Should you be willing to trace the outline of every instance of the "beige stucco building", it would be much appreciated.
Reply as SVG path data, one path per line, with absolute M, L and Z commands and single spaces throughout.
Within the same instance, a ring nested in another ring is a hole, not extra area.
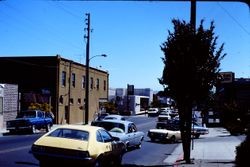
M 61 124 L 66 123 L 83 123 L 85 119 L 85 104 L 86 82 L 86 69 L 85 65 L 63 58 L 58 55 L 54 56 L 46 56 L 24 57 L 0 57 L 0 83 L 14 83 L 18 85 L 19 89 L 21 110 L 25 110 L 32 103 L 49 103 L 52 107 L 52 111 L 55 116 L 55 123 Z M 108 99 L 109 75 L 107 71 L 105 71 L 90 67 L 89 72 L 89 121 L 93 121 L 95 114 L 101 110 L 104 101 L 105 103 Z

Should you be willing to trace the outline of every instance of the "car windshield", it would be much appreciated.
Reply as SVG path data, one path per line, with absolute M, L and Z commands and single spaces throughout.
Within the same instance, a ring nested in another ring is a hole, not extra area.
M 161 110 L 160 115 L 168 115 L 170 114 L 166 111 L 162 111 Z
M 111 129 L 117 128 L 122 129 L 120 130 L 125 131 L 125 126 L 123 124 L 114 122 L 93 122 L 93 124 L 91 125 L 102 127 L 108 131 L 113 130 Z
M 48 136 L 53 137 L 68 138 L 72 139 L 83 140 L 88 141 L 89 137 L 89 132 L 80 130 L 70 129 L 64 128 L 60 128 L 58 129 L 57 129 L 49 134 L 48 135 Z
M 36 112 L 34 111 L 27 111 L 23 112 L 20 112 L 17 116 L 17 118 L 35 118 L 36 116 Z

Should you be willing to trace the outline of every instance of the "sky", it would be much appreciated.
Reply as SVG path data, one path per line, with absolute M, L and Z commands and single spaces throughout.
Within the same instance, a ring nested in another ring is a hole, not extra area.
M 110 88 L 126 88 L 128 83 L 136 88 L 150 88 L 155 91 L 159 91 L 164 88 L 159 83 L 157 78 L 161 78 L 164 65 L 161 58 L 165 56 L 159 47 L 166 41 L 169 31 L 173 32 L 173 27 L 172 20 L 175 19 L 190 21 L 190 1 L 184 1 L 171 2 L 143 1 L 73 1 L 31 0 L 6 0 L 0 2 L 0 56 L 54 56 L 58 54 L 62 57 L 85 65 L 86 55 L 86 39 L 84 38 L 86 25 L 86 13 L 90 13 L 90 25 L 92 30 L 90 34 L 90 66 L 96 68 L 109 72 L 109 84 Z M 227 55 L 221 62 L 220 68 L 222 72 L 226 71 L 230 71 L 234 72 L 237 78 L 250 78 L 250 9 L 246 4 L 237 2 L 197 2 L 196 19 L 196 27 L 204 18 L 204 26 L 208 29 L 212 20 L 215 24 L 215 36 L 218 36 L 217 48 L 224 42 L 224 51 Z M 107 57 L 95 56 L 106 53 Z

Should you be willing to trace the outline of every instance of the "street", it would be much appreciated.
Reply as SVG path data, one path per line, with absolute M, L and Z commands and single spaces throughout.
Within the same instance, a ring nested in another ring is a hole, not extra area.
M 145 137 L 141 149 L 135 149 L 128 152 L 123 156 L 122 166 L 155 166 L 164 165 L 164 159 L 166 159 L 168 155 L 170 155 L 178 144 L 178 143 L 174 144 L 152 143 L 147 136 L 148 129 L 155 128 L 156 118 L 152 117 L 149 118 L 144 116 L 138 116 L 134 117 L 129 117 L 128 120 L 134 121 L 137 126 L 138 130 L 145 132 Z M 36 134 L 28 134 L 10 135 L 8 134 L 0 137 L 0 166 L 7 167 L 24 167 L 39 166 L 39 162 L 29 153 L 30 148 L 33 142 L 41 136 L 45 132 L 41 132 Z
M 136 123 L 138 131 L 142 131 L 145 133 L 144 140 L 140 149 L 133 149 L 127 152 L 123 157 L 122 163 L 122 167 L 160 167 L 173 166 L 178 157 L 181 152 L 182 147 L 181 143 L 177 143 L 173 144 L 152 142 L 150 140 L 147 136 L 147 132 L 150 128 L 154 128 L 156 124 L 156 117 L 138 116 L 127 117 L 127 119 Z M 202 136 L 198 139 L 194 140 L 193 150 L 191 152 L 191 156 L 196 159 L 200 159 L 213 160 L 215 159 L 219 161 L 221 159 L 230 161 L 230 162 L 234 159 L 235 155 L 234 151 L 236 146 L 245 139 L 245 135 L 235 136 L 231 136 L 225 129 L 221 128 L 211 128 L 209 134 Z M 42 135 L 45 133 L 43 132 L 39 132 L 35 134 L 22 134 L 14 135 L 6 134 L 0 137 L 0 167 L 24 167 L 39 166 L 39 162 L 29 153 L 32 143 Z M 174 155 L 178 154 L 177 157 Z M 230 163 L 227 165 L 231 165 Z

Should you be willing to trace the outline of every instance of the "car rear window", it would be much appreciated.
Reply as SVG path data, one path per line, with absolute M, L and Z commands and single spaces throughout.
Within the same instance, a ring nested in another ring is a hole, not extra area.
M 48 135 L 48 136 L 53 137 L 69 138 L 72 139 L 83 140 L 88 141 L 89 137 L 89 133 L 86 131 L 71 129 L 64 128 L 60 128 L 56 130 L 49 134 Z
M 95 126 L 102 127 L 106 130 L 109 131 L 114 128 L 119 128 L 123 131 L 125 131 L 125 125 L 120 123 L 110 122 L 93 122 L 92 125 Z

